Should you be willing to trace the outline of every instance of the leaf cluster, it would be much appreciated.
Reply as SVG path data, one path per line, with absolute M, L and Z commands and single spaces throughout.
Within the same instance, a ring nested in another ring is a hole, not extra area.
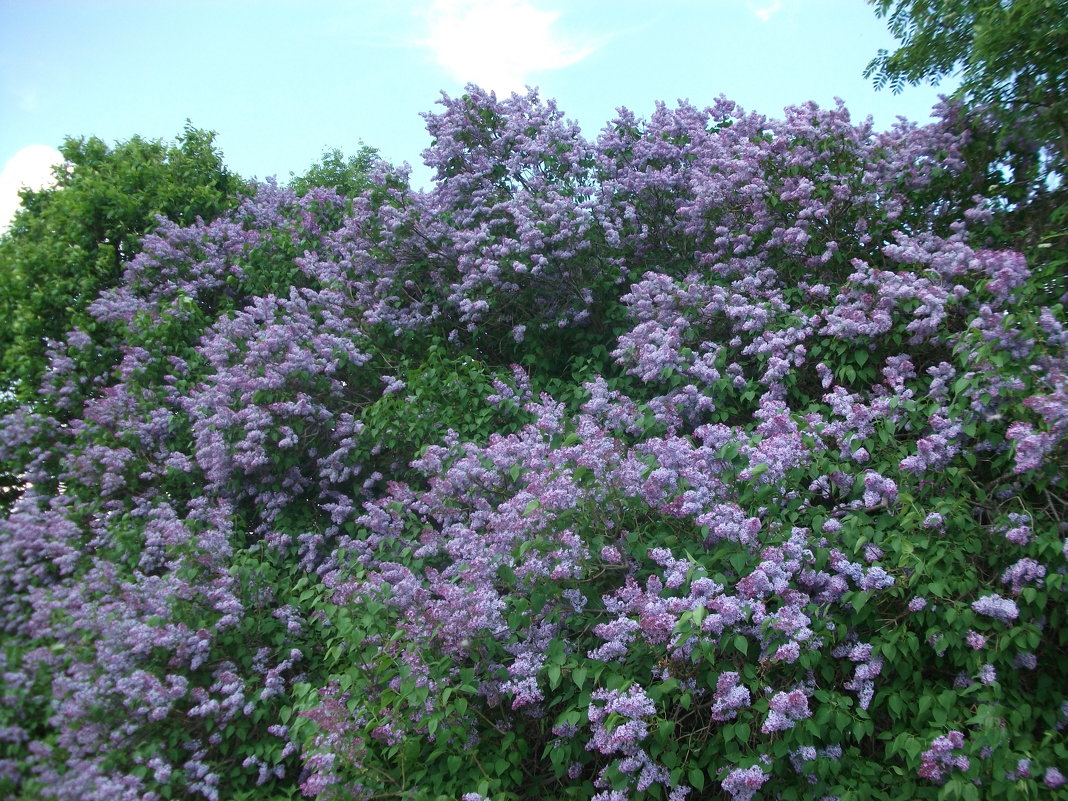
M 189 122 L 173 143 L 136 137 L 110 145 L 95 137 L 67 138 L 60 148 L 64 161 L 55 168 L 55 184 L 45 189 L 21 191 L 22 204 L 7 231 L 0 238 L 0 313 L 6 321 L 0 334 L 0 385 L 21 399 L 32 398 L 46 365 L 47 342 L 61 340 L 74 325 L 84 321 L 84 309 L 102 291 L 120 284 L 126 265 L 139 250 L 142 238 L 156 228 L 161 218 L 186 226 L 199 218 L 210 220 L 234 206 L 244 191 L 243 181 L 225 167 L 213 132 L 197 129 Z
M 1000 3 L 987 0 L 868 0 L 879 16 L 887 18 L 890 31 L 901 42 L 895 51 L 881 50 L 864 71 L 877 88 L 891 87 L 896 94 L 907 84 L 915 85 L 926 82 L 936 85 L 948 75 L 960 80 L 954 95 L 976 109 L 990 108 L 1005 130 L 994 133 L 1004 151 L 1015 158 L 1016 181 L 1025 182 L 1031 190 L 1049 180 L 1063 182 L 1068 164 L 1068 50 L 1068 4 L 1061 0 L 1014 0 Z

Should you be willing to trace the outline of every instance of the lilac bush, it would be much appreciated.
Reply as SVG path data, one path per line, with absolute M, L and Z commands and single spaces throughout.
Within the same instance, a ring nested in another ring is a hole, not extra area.
M 999 199 L 979 196 L 985 164 L 970 163 L 968 122 L 947 105 L 936 123 L 877 132 L 841 107 L 792 106 L 776 121 L 719 98 L 710 108 L 658 105 L 647 121 L 624 109 L 592 142 L 537 92 L 502 98 L 473 87 L 426 117 L 435 187 L 416 193 L 402 172 L 379 163 L 359 196 L 265 184 L 228 216 L 183 227 L 162 224 L 127 265 L 123 283 L 91 304 L 93 320 L 55 344 L 38 402 L 4 418 L 0 454 L 26 481 L 1 523 L 0 787 L 16 798 L 92 799 L 241 798 L 910 799 L 1049 798 L 1064 782 L 1066 505 L 1065 299 L 1052 299 L 1021 253 L 988 247 Z

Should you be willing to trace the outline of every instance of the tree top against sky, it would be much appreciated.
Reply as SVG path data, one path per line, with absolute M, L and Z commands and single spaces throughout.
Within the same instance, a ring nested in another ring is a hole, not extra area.
M 1013 137 L 1024 131 L 1039 143 L 1051 146 L 1052 169 L 1063 173 L 1068 154 L 1068 0 L 869 0 L 878 15 L 887 19 L 890 32 L 900 41 L 897 50 L 881 49 L 865 70 L 879 88 L 890 86 L 896 94 L 907 85 L 937 84 L 950 75 L 960 76 L 960 85 L 955 94 L 970 104 L 989 104 L 1005 119 L 1012 117 Z

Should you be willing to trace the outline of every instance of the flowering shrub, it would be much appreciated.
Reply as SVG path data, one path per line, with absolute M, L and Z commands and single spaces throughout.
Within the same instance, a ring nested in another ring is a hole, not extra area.
M 1017 252 L 983 249 L 993 205 L 975 194 L 962 131 L 951 107 L 936 124 L 881 132 L 808 104 L 772 121 L 719 99 L 711 108 L 659 106 L 647 122 L 625 111 L 592 142 L 536 93 L 501 99 L 473 87 L 427 118 L 436 186 L 421 194 L 383 164 L 356 198 L 325 187 L 298 194 L 267 183 L 230 215 L 185 227 L 163 224 L 128 265 L 123 285 L 93 302 L 94 325 L 54 344 L 39 402 L 4 419 L 0 457 L 18 465 L 27 485 L 0 525 L 3 645 L 0 787 L 15 798 L 122 799 L 295 797 L 449 799 L 954 799 L 1054 797 L 1068 762 L 1064 598 L 1068 545 L 1064 469 L 1068 415 L 1065 313 Z

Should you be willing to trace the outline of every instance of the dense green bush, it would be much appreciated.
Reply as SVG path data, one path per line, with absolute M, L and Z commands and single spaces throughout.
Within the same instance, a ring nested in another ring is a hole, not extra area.
M 1030 799 L 1063 794 L 1068 716 L 1065 621 L 1067 388 L 1063 289 L 1016 251 L 986 247 L 1004 232 L 1001 203 L 975 194 L 987 171 L 957 109 L 945 107 L 940 122 L 879 132 L 851 122 L 845 108 L 790 107 L 781 121 L 745 112 L 722 99 L 709 108 L 659 106 L 647 121 L 625 111 L 592 143 L 535 92 L 502 100 L 473 87 L 427 117 L 437 182 L 429 192 L 411 192 L 401 174 L 369 161 L 365 191 L 263 185 L 229 214 L 184 225 L 161 222 L 115 286 L 88 306 L 94 331 L 76 330 L 53 348 L 39 401 L 4 418 L 0 455 L 26 483 L 0 526 L 0 623 L 3 627 L 0 787 L 14 798 L 99 799 L 239 798 L 574 799 Z
M 101 291 L 119 284 L 126 262 L 138 252 L 141 238 L 156 227 L 160 216 L 184 226 L 199 218 L 211 219 L 236 205 L 244 183 L 224 166 L 212 133 L 188 125 L 173 143 L 135 137 L 110 147 L 98 138 L 68 138 L 59 149 L 65 161 L 55 169 L 56 186 L 36 191 L 23 190 L 21 208 L 0 240 L 0 307 L 5 323 L 0 334 L 0 390 L 17 392 L 22 400 L 31 400 L 47 363 L 45 355 L 48 340 L 61 340 L 75 323 L 85 323 L 84 309 Z

